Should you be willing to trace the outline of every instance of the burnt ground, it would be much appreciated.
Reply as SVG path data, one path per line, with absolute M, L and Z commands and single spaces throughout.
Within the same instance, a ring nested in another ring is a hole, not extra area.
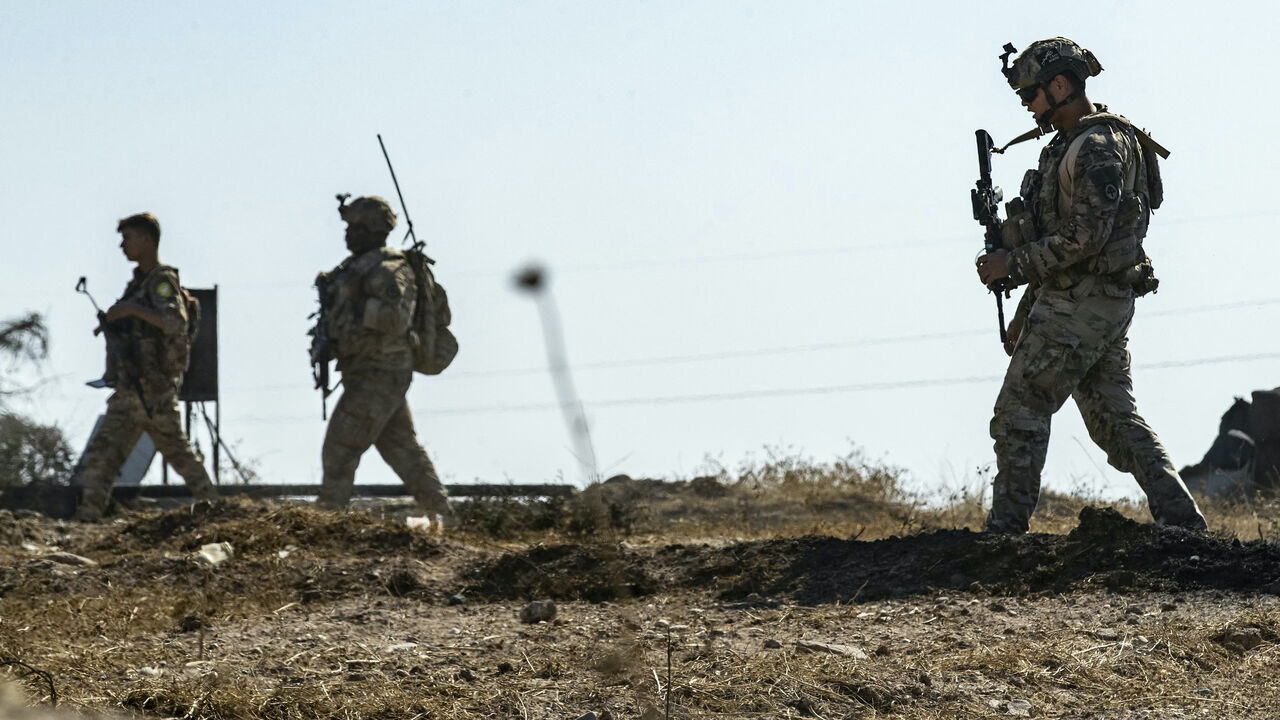
M 588 711 L 626 717 L 673 715 L 741 717 L 1280 717 L 1277 678 L 1280 545 L 1145 525 L 1106 509 L 1085 508 L 1069 534 L 1013 537 L 946 529 L 871 541 L 817 536 L 671 543 L 640 538 L 546 536 L 503 541 L 462 531 L 442 538 L 369 513 L 329 513 L 293 505 L 221 500 L 172 511 L 134 513 L 109 524 L 91 526 L 0 514 L 0 654 L 52 672 L 65 703 L 157 717 L 228 718 L 576 717 Z M 192 561 L 193 551 L 211 542 L 230 542 L 236 556 L 212 571 Z M 518 621 L 519 608 L 535 598 L 559 601 L 557 619 L 529 626 Z M 26 684 L 35 699 L 44 696 L 36 683 Z M 208 628 L 201 657 L 201 618 Z
M 990 535 L 963 530 L 938 531 L 871 542 L 815 536 L 722 544 L 670 545 L 648 548 L 571 544 L 540 546 L 482 561 L 465 572 L 461 589 L 489 599 L 550 598 L 597 600 L 683 590 L 707 590 L 724 599 L 741 599 L 755 594 L 810 605 L 921 595 L 939 591 L 970 590 L 1011 595 L 1067 592 L 1078 589 L 1149 591 L 1216 590 L 1280 593 L 1280 544 L 1259 541 L 1247 543 L 1137 522 L 1108 509 L 1087 508 L 1081 512 L 1079 525 L 1066 536 L 1041 534 L 1022 536 Z

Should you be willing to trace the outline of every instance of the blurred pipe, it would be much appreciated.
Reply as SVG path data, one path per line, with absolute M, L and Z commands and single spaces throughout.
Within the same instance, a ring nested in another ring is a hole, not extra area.
M 538 265 L 531 265 L 518 272 L 514 279 L 518 290 L 533 295 L 539 310 L 550 371 L 565 422 L 568 427 L 576 455 L 587 486 L 600 480 L 596 456 L 586 415 L 572 379 L 565 346 L 562 322 L 553 296 L 549 288 L 545 269 Z

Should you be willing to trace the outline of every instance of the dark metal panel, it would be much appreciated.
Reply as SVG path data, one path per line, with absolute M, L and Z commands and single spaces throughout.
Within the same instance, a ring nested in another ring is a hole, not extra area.
M 184 379 L 179 399 L 188 402 L 216 402 L 218 398 L 218 351 L 217 322 L 218 308 L 217 287 L 208 289 L 186 288 L 200 302 L 201 314 L 198 333 L 191 352 L 190 364 Z

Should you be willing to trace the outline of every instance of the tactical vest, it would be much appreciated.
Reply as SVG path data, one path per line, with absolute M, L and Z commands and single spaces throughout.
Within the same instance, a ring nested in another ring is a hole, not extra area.
M 403 255 L 393 248 L 380 247 L 349 258 L 333 270 L 326 307 L 332 353 L 338 359 L 338 370 L 344 370 L 356 363 L 382 367 L 410 366 L 412 362 L 412 343 L 408 333 L 402 336 L 388 335 L 364 328 L 363 316 L 369 296 L 364 287 L 366 277 L 386 260 L 403 261 Z
M 1021 195 L 1006 205 L 1008 221 L 1003 226 L 1003 238 L 1007 247 L 1016 247 L 1052 234 L 1074 231 L 1062 214 L 1072 212 L 1070 190 L 1064 183 L 1080 181 L 1069 177 L 1081 148 L 1088 137 L 1102 126 L 1127 140 L 1128 160 L 1119 190 L 1120 202 L 1110 234 L 1098 254 L 1060 270 L 1043 283 L 1059 290 L 1074 287 L 1089 276 L 1098 276 L 1101 291 L 1114 296 L 1143 295 L 1154 290 L 1158 284 L 1143 246 L 1149 223 L 1151 210 L 1160 206 L 1163 192 L 1156 156 L 1143 148 L 1131 123 L 1121 116 L 1103 110 L 1084 117 L 1071 132 L 1058 134 L 1042 151 L 1038 167 L 1027 171 L 1021 186 Z
M 119 341 L 115 343 L 108 342 L 108 353 L 115 356 L 116 367 L 127 378 L 171 381 L 180 380 L 189 366 L 191 349 L 198 329 L 200 310 L 198 301 L 181 285 L 178 270 L 167 265 L 159 265 L 148 272 L 132 278 L 120 300 L 128 300 L 153 310 L 161 310 L 152 299 L 151 286 L 157 279 L 156 274 L 172 273 L 171 291 L 176 295 L 185 315 L 187 325 L 182 332 L 167 334 L 159 328 L 135 318 L 128 318 L 113 324 L 112 331 L 118 333 Z

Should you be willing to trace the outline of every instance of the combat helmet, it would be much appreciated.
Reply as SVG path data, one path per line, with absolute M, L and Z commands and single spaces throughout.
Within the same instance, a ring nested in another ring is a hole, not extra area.
M 1080 81 L 1100 74 L 1103 68 L 1092 52 L 1063 36 L 1033 42 L 1010 63 L 1009 57 L 1018 51 L 1011 43 L 1006 43 L 1000 56 L 1003 65 L 1002 71 L 1012 89 L 1016 91 L 1033 90 L 1042 88 L 1059 74 L 1066 75 L 1075 80 L 1076 90 L 1065 98 L 1053 104 L 1037 121 L 1043 126 L 1057 109 L 1073 101 L 1083 93 Z
M 395 227 L 397 218 L 387 202 L 382 198 L 375 196 L 361 196 L 347 204 L 345 199 L 350 196 L 339 195 L 339 213 L 342 219 L 350 225 L 358 225 L 373 231 L 384 233 L 389 233 Z

